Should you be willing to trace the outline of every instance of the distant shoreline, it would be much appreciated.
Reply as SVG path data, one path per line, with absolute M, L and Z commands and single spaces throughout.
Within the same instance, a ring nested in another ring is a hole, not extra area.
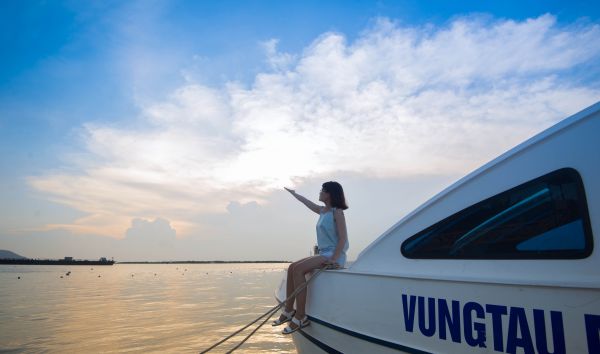
M 21 259 L 17 260 L 13 259 L 0 259 L 0 264 L 9 265 L 102 265 L 125 264 L 272 264 L 291 263 L 291 261 L 278 261 L 274 260 L 262 261 L 222 261 L 218 260 L 214 261 L 125 261 L 121 262 L 111 261 L 99 262 L 101 261 L 77 260 L 70 261 L 60 260 L 50 260 L 28 259 Z
M 247 263 L 292 263 L 289 261 L 278 261 L 274 260 L 264 261 L 223 261 L 217 260 L 215 261 L 142 261 L 120 262 L 115 262 L 115 264 L 226 264 Z
M 69 260 L 61 259 L 63 260 L 43 259 L 30 259 L 25 258 L 21 259 L 0 259 L 0 264 L 11 265 L 87 265 L 112 266 L 115 262 L 111 260 L 102 260 L 98 261 L 86 260 Z

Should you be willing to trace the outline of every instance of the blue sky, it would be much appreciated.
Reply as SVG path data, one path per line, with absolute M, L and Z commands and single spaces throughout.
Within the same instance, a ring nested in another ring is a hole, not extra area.
M 287 184 L 315 200 L 320 181 L 338 179 L 356 189 L 346 191 L 353 207 L 348 213 L 354 242 L 350 258 L 403 215 L 459 177 L 551 124 L 599 100 L 599 6 L 593 2 L 422 1 L 126 1 L 5 1 L 0 4 L 0 160 L 3 166 L 0 178 L 0 247 L 34 257 L 60 257 L 72 251 L 76 257 L 114 256 L 121 259 L 208 259 L 291 259 L 303 256 L 312 244 L 312 219 L 280 190 Z M 415 192 L 400 204 L 386 192 L 378 198 L 356 190 Z M 282 254 L 272 242 L 291 227 L 290 248 Z M 381 204 L 382 216 L 367 215 L 371 203 Z M 174 247 L 164 254 L 152 245 L 166 243 Z M 282 219 L 272 225 L 262 220 Z M 232 251 L 230 242 L 241 242 Z

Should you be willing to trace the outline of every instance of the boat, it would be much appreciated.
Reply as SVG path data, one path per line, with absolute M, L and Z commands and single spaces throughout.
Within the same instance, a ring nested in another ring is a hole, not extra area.
M 311 324 L 291 335 L 299 353 L 600 353 L 600 252 L 595 247 L 600 231 L 600 101 L 522 143 L 459 180 L 398 221 L 362 251 L 354 262 L 345 269 L 323 271 L 309 283 L 306 310 Z M 285 277 L 274 295 L 280 303 L 285 299 Z

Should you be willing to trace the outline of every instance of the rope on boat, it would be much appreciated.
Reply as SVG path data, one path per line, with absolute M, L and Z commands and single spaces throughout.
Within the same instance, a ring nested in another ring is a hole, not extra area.
M 202 354 L 207 353 L 228 340 L 241 332 L 264 317 L 268 315 L 268 317 L 260 324 L 248 335 L 238 344 L 226 353 L 231 353 L 242 345 L 260 328 L 282 307 L 283 307 L 288 300 L 294 297 L 308 286 L 309 283 L 319 274 L 326 269 L 332 269 L 332 266 L 326 265 L 316 271 L 302 286 L 297 289 L 287 298 L 283 301 L 266 312 L 248 324 L 234 332 L 205 350 L 199 353 Z

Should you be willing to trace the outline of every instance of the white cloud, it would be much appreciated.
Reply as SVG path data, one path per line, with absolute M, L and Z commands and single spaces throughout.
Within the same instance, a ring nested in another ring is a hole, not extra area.
M 126 237 L 118 243 L 122 252 L 127 254 L 129 259 L 142 260 L 146 260 L 150 259 L 157 260 L 170 260 L 176 245 L 176 230 L 172 228 L 168 220 L 157 218 L 152 221 L 139 218 L 136 218 L 131 221 L 131 226 L 126 232 Z
M 167 218 L 180 235 L 199 230 L 198 215 L 203 213 L 226 212 L 230 201 L 262 203 L 273 189 L 292 184 L 295 179 L 330 175 L 340 171 L 374 177 L 399 177 L 420 174 L 463 174 L 540 130 L 598 100 L 600 91 L 580 85 L 568 75 L 571 69 L 598 59 L 600 51 L 600 28 L 596 25 L 559 27 L 551 15 L 519 22 L 508 20 L 491 21 L 478 18 L 460 18 L 445 27 L 404 27 L 383 19 L 351 44 L 339 33 L 325 33 L 298 55 L 277 52 L 276 39 L 263 43 L 272 71 L 259 74 L 250 88 L 234 83 L 216 89 L 188 82 L 161 102 L 144 104 L 141 108 L 144 127 L 138 129 L 91 124 L 85 125 L 86 159 L 54 174 L 31 178 L 31 184 L 55 200 L 90 214 L 70 225 L 50 225 L 49 228 L 63 228 L 121 236 L 132 218 Z
M 275 39 L 270 39 L 270 40 L 263 42 L 262 45 L 265 51 L 267 58 L 267 60 L 273 70 L 278 71 L 282 71 L 288 69 L 293 63 L 297 58 L 293 55 L 286 53 L 278 52 L 277 47 L 279 40 Z

